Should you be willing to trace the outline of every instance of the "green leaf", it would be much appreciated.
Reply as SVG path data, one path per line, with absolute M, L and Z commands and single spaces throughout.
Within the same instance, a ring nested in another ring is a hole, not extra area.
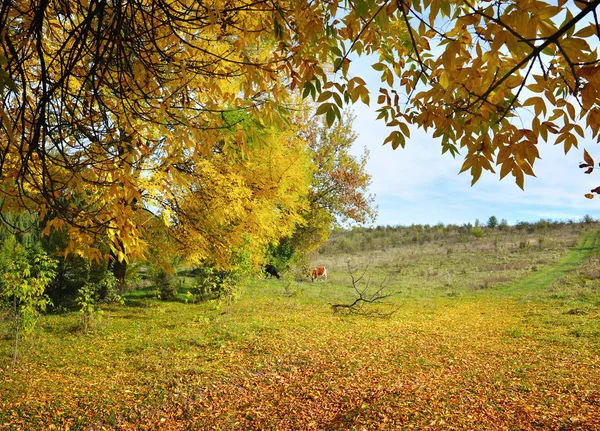
M 316 115 L 322 115 L 332 110 L 331 109 L 332 104 L 330 103 L 323 103 L 318 107 L 316 111 Z
M 334 110 L 328 110 L 326 114 L 326 120 L 328 127 L 331 127 L 335 121 L 336 116 Z
M 310 82 L 306 82 L 304 85 L 302 96 L 303 99 L 307 98 L 308 96 L 309 95 L 315 91 L 314 87 Z

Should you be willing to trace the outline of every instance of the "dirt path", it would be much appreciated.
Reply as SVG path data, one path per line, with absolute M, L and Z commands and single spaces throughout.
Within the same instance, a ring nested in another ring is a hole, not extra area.
M 577 246 L 572 249 L 555 265 L 543 269 L 515 283 L 511 284 L 500 290 L 502 293 L 527 294 L 541 290 L 553 282 L 557 279 L 573 270 L 585 260 L 597 246 L 598 238 L 600 235 L 600 230 L 592 230 L 582 235 L 579 240 Z

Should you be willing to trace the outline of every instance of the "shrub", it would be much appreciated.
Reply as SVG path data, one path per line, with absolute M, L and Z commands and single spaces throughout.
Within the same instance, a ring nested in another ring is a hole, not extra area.
M 47 287 L 56 274 L 56 261 L 48 257 L 43 251 L 29 250 L 17 243 L 13 235 L 4 241 L 0 253 L 0 296 L 6 299 L 12 303 L 12 311 L 14 318 L 14 348 L 13 365 L 17 361 L 20 333 L 27 335 L 32 333 L 40 311 L 44 311 L 51 303 L 50 298 L 44 293 Z
M 483 229 L 478 227 L 475 227 L 471 229 L 471 233 L 474 237 L 478 238 L 482 238 L 484 233 Z
M 177 290 L 177 286 L 172 275 L 168 273 L 163 269 L 159 269 L 153 276 L 153 283 L 158 292 L 159 299 L 166 300 L 172 299 L 176 296 Z
M 502 231 L 506 230 L 508 227 L 508 223 L 506 219 L 502 219 L 499 224 L 498 228 Z
M 81 317 L 81 323 L 85 331 L 90 329 L 95 323 L 101 319 L 103 312 L 98 307 L 98 303 L 101 296 L 104 295 L 102 302 L 111 303 L 124 303 L 122 296 L 118 295 L 116 290 L 117 284 L 117 280 L 113 274 L 108 271 L 104 271 L 102 278 L 96 282 L 86 282 L 78 291 L 75 301 L 80 308 L 79 312 Z

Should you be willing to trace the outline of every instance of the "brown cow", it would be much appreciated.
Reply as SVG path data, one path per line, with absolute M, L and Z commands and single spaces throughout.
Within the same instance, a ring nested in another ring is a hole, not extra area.
M 325 278 L 323 279 L 327 280 L 327 268 L 323 266 L 321 267 L 317 267 L 313 270 L 312 274 L 311 279 L 314 283 L 319 277 Z

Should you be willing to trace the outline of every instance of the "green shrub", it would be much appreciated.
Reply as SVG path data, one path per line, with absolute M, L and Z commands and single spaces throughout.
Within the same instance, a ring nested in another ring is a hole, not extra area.
M 79 312 L 81 317 L 81 323 L 84 330 L 88 330 L 101 319 L 103 312 L 98 307 L 99 300 L 102 294 L 105 295 L 102 302 L 109 303 L 116 303 L 123 304 L 125 300 L 116 292 L 117 280 L 111 272 L 105 271 L 101 279 L 96 282 L 86 282 L 83 286 L 79 288 L 75 301 L 80 308 Z
M 0 298 L 6 299 L 12 305 L 11 309 L 14 321 L 14 350 L 13 363 L 17 362 L 20 334 L 29 335 L 33 332 L 40 311 L 44 312 L 51 303 L 50 298 L 46 295 L 45 290 L 55 276 L 57 262 L 47 256 L 45 252 L 37 250 L 30 250 L 17 243 L 15 237 L 11 236 L 4 240 L 0 252 Z
M 153 283 L 158 292 L 159 298 L 163 300 L 168 300 L 172 299 L 176 296 L 177 290 L 177 286 L 175 282 L 174 277 L 163 269 L 159 269 L 153 276 Z
M 482 238 L 484 234 L 484 230 L 482 228 L 478 227 L 474 227 L 471 229 L 471 233 L 474 237 L 478 238 Z

